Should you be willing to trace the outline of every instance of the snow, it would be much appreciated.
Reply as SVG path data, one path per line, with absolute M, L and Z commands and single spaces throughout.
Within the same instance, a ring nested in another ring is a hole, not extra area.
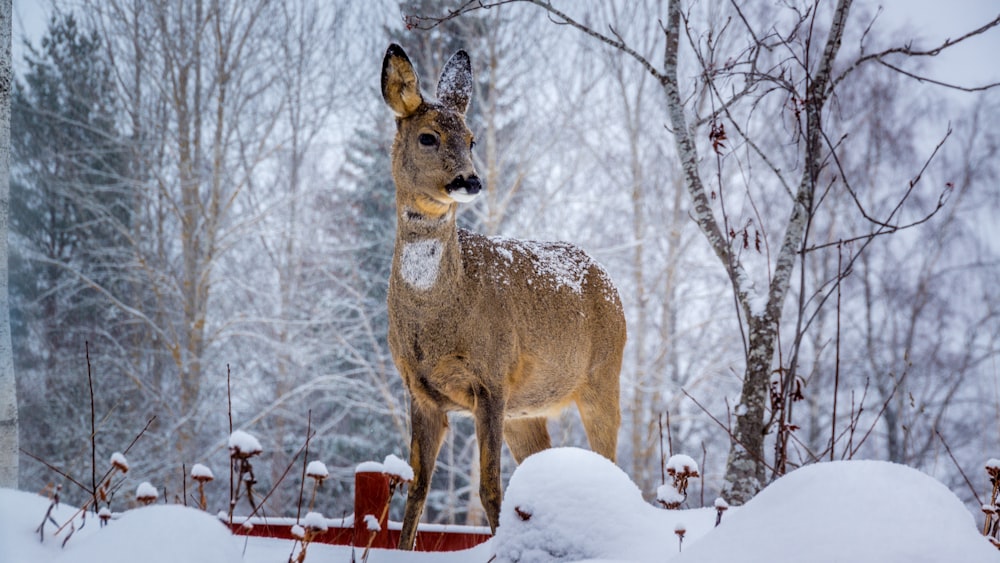
M 371 514 L 366 514 L 364 517 L 364 521 L 367 528 L 369 532 L 376 532 L 381 531 L 381 527 L 379 521 L 377 517 Z
M 409 464 L 393 454 L 389 454 L 385 459 L 383 463 L 383 471 L 388 474 L 396 476 L 402 481 L 409 482 L 413 480 L 414 476 L 414 472 L 412 468 Z
M 316 460 L 309 462 L 306 468 L 306 476 L 316 479 L 325 479 L 329 477 L 329 473 L 327 467 L 323 462 Z
M 413 480 L 414 474 L 412 467 L 405 461 L 393 454 L 389 454 L 382 463 L 371 461 L 362 462 L 356 466 L 355 473 L 364 473 L 368 472 L 375 473 L 383 473 L 397 477 L 400 481 L 409 482 Z
M 228 447 L 231 453 L 235 453 L 244 457 L 249 457 L 261 453 L 263 449 L 258 439 L 246 432 L 241 430 L 236 430 L 230 436 L 228 442 Z
M 1000 552 L 978 533 L 974 519 L 955 495 L 941 483 L 912 468 L 882 461 L 844 461 L 809 465 L 787 475 L 773 483 L 739 510 L 731 510 L 712 534 L 686 547 L 676 563 L 732 563 L 735 554 L 742 552 L 741 560 L 774 563 L 809 561 L 813 563 L 835 562 L 872 563 L 888 561 L 931 562 L 960 561 L 966 563 L 1000 561 Z
M 328 528 L 328 523 L 326 518 L 321 513 L 315 512 L 308 512 L 302 521 L 302 525 L 309 529 L 321 531 L 326 531 Z
M 418 290 L 427 290 L 433 286 L 437 278 L 440 261 L 443 253 L 442 242 L 437 239 L 426 239 L 413 242 L 408 242 L 404 244 L 401 255 L 401 274 L 406 283 Z
M 129 469 L 129 465 L 127 460 L 123 454 L 119 452 L 116 452 L 111 455 L 110 461 L 111 465 L 124 473 L 127 473 Z
M 158 498 L 158 491 L 153 485 L 146 481 L 144 481 L 137 486 L 136 493 L 136 498 L 142 500 L 154 500 Z
M 128 511 L 119 518 L 84 538 L 72 537 L 62 553 L 53 553 L 52 563 L 70 562 L 119 563 L 132 563 L 137 560 L 147 563 L 164 563 L 210 561 L 221 563 L 238 563 L 242 561 L 239 545 L 223 524 L 210 515 L 199 510 L 178 505 L 156 505 Z
M 471 64 L 467 53 L 463 51 L 458 51 L 451 57 L 442 70 L 436 90 L 437 97 L 450 105 L 453 100 L 464 100 L 466 105 L 471 98 L 472 92 L 472 81 Z M 465 108 L 452 108 L 464 113 Z
M 698 465 L 696 461 L 689 456 L 682 454 L 675 454 L 668 459 L 665 468 L 668 474 L 678 473 L 679 474 L 685 474 L 693 476 L 698 476 Z
M 192 466 L 190 475 L 192 479 L 199 480 L 209 481 L 214 479 L 214 474 L 208 467 L 199 463 L 197 463 Z
M 768 563 L 883 562 L 1000 562 L 1000 552 L 978 533 L 975 519 L 953 493 L 932 478 L 906 466 L 874 461 L 845 461 L 809 465 L 779 479 L 744 506 L 730 509 L 715 528 L 716 508 L 665 511 L 648 504 L 626 474 L 608 460 L 584 449 L 549 449 L 525 460 L 516 470 L 506 490 L 496 538 L 471 550 L 447 553 L 417 553 L 373 549 L 369 563 L 453 562 L 486 561 L 496 554 L 496 562 L 609 561 L 692 563 L 728 563 L 739 561 Z M 155 505 L 119 513 L 103 528 L 90 518 L 81 529 L 79 516 L 72 536 L 61 549 L 69 528 L 54 537 L 55 526 L 47 525 L 44 543 L 35 532 L 51 501 L 29 493 L 0 488 L 0 560 L 4 563 L 68 562 L 111 563 L 139 560 L 148 563 L 183 561 L 190 563 L 228 562 L 261 563 L 288 560 L 292 541 L 232 536 L 214 515 L 176 505 Z M 351 547 L 314 544 L 309 548 L 309 561 L 350 561 Z M 77 512 L 64 504 L 53 510 L 53 518 L 62 525 Z M 302 519 L 305 526 L 331 522 L 315 512 Z
M 385 469 L 384 465 L 381 463 L 373 461 L 368 461 L 358 464 L 355 468 L 355 473 L 383 473 Z
M 675 489 L 672 484 L 667 483 L 659 486 L 657 489 L 656 500 L 666 505 L 679 505 L 685 501 L 686 496 Z
M 554 288 L 565 287 L 578 294 L 582 294 L 584 281 L 590 268 L 595 262 L 577 248 L 567 243 L 557 242 L 543 242 L 496 237 L 488 237 L 500 248 L 504 249 L 503 257 L 512 261 L 515 253 L 528 257 L 536 278 L 548 281 Z
M 512 475 L 501 509 L 500 524 L 494 540 L 498 563 L 507 562 L 576 561 L 587 559 L 610 559 L 632 561 L 664 561 L 664 554 L 677 552 L 677 537 L 667 531 L 672 530 L 683 515 L 690 537 L 706 533 L 714 524 L 714 511 L 707 509 L 668 511 L 656 508 L 645 502 L 639 489 L 624 472 L 608 460 L 590 451 L 574 448 L 556 448 L 541 452 L 525 460 Z

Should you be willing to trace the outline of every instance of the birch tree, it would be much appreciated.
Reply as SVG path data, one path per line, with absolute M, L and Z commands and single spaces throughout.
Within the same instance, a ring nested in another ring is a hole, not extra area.
M 1 0 L 0 5 L 0 263 L 3 267 L 3 272 L 0 276 L 0 487 L 16 488 L 18 483 L 19 454 L 18 449 L 18 413 L 11 341 L 7 267 L 8 259 L 8 228 L 10 165 L 10 102 L 13 81 L 11 51 L 12 17 L 12 0 Z

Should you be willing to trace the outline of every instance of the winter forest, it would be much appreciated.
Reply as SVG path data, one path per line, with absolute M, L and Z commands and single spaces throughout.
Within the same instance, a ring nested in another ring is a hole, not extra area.
M 993 77 L 939 78 L 934 56 L 1000 33 L 998 14 L 950 35 L 900 25 L 903 3 L 811 1 L 413 1 L 329 2 L 321 0 L 52 0 L 46 30 L 18 50 L 12 91 L 9 263 L 11 334 L 20 426 L 20 489 L 35 492 L 65 480 L 48 465 L 90 483 L 93 427 L 97 460 L 129 447 L 133 473 L 179 500 L 186 474 L 198 462 L 221 474 L 229 464 L 226 440 L 233 428 L 251 431 L 269 453 L 254 465 L 268 514 L 293 513 L 301 476 L 289 470 L 305 446 L 332 471 L 316 509 L 330 516 L 351 511 L 354 468 L 359 462 L 409 454 L 409 400 L 388 349 L 386 295 L 396 222 L 390 155 L 395 120 L 379 92 L 379 69 L 388 44 L 399 43 L 412 59 L 429 96 L 446 60 L 459 48 L 470 52 L 475 79 L 468 120 L 484 196 L 460 208 L 459 224 L 487 235 L 573 242 L 603 263 L 618 287 L 627 319 L 617 463 L 651 500 L 663 479 L 663 461 L 673 453 L 688 454 L 703 468 L 686 505 L 706 506 L 719 495 L 741 505 L 774 478 L 803 465 L 838 459 L 884 459 L 916 468 L 942 481 L 972 508 L 986 485 L 982 463 L 1000 455 L 1000 252 L 997 241 L 1000 99 Z M 431 522 L 483 524 L 473 420 L 455 416 L 442 449 L 424 517 Z M 549 425 L 555 444 L 588 447 L 578 414 L 571 408 Z M 211 506 L 223 507 L 229 496 L 223 485 L 208 491 Z M 68 486 L 66 500 L 81 505 L 87 493 Z M 972 57 L 996 56 L 980 46 Z M 504 476 L 515 467 L 505 452 Z

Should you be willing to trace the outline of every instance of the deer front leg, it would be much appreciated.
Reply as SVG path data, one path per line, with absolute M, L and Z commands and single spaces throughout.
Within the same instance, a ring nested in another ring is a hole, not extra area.
M 491 530 L 495 534 L 498 525 L 500 506 L 502 498 L 500 470 L 501 464 L 501 451 L 503 439 L 503 412 L 504 406 L 501 394 L 482 389 L 476 393 L 476 404 L 474 416 L 480 457 L 480 496 Z
M 438 408 L 421 405 L 416 400 L 411 400 L 411 441 L 410 464 L 414 471 L 414 478 L 409 488 L 405 505 L 404 517 L 398 545 L 398 549 L 409 550 L 413 549 L 418 525 L 428 493 L 436 461 L 447 426 L 447 418 L 445 413 Z

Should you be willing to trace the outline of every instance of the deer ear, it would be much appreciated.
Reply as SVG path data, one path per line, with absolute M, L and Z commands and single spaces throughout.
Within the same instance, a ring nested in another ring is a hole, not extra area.
M 400 117 L 406 117 L 413 114 L 423 102 L 420 92 L 418 78 L 409 59 L 401 47 L 396 44 L 391 44 L 388 48 L 384 57 L 381 75 L 381 89 L 383 97 L 388 106 Z
M 437 87 L 437 99 L 446 106 L 464 115 L 468 107 L 472 91 L 472 74 L 470 58 L 466 51 L 458 50 L 444 66 Z

